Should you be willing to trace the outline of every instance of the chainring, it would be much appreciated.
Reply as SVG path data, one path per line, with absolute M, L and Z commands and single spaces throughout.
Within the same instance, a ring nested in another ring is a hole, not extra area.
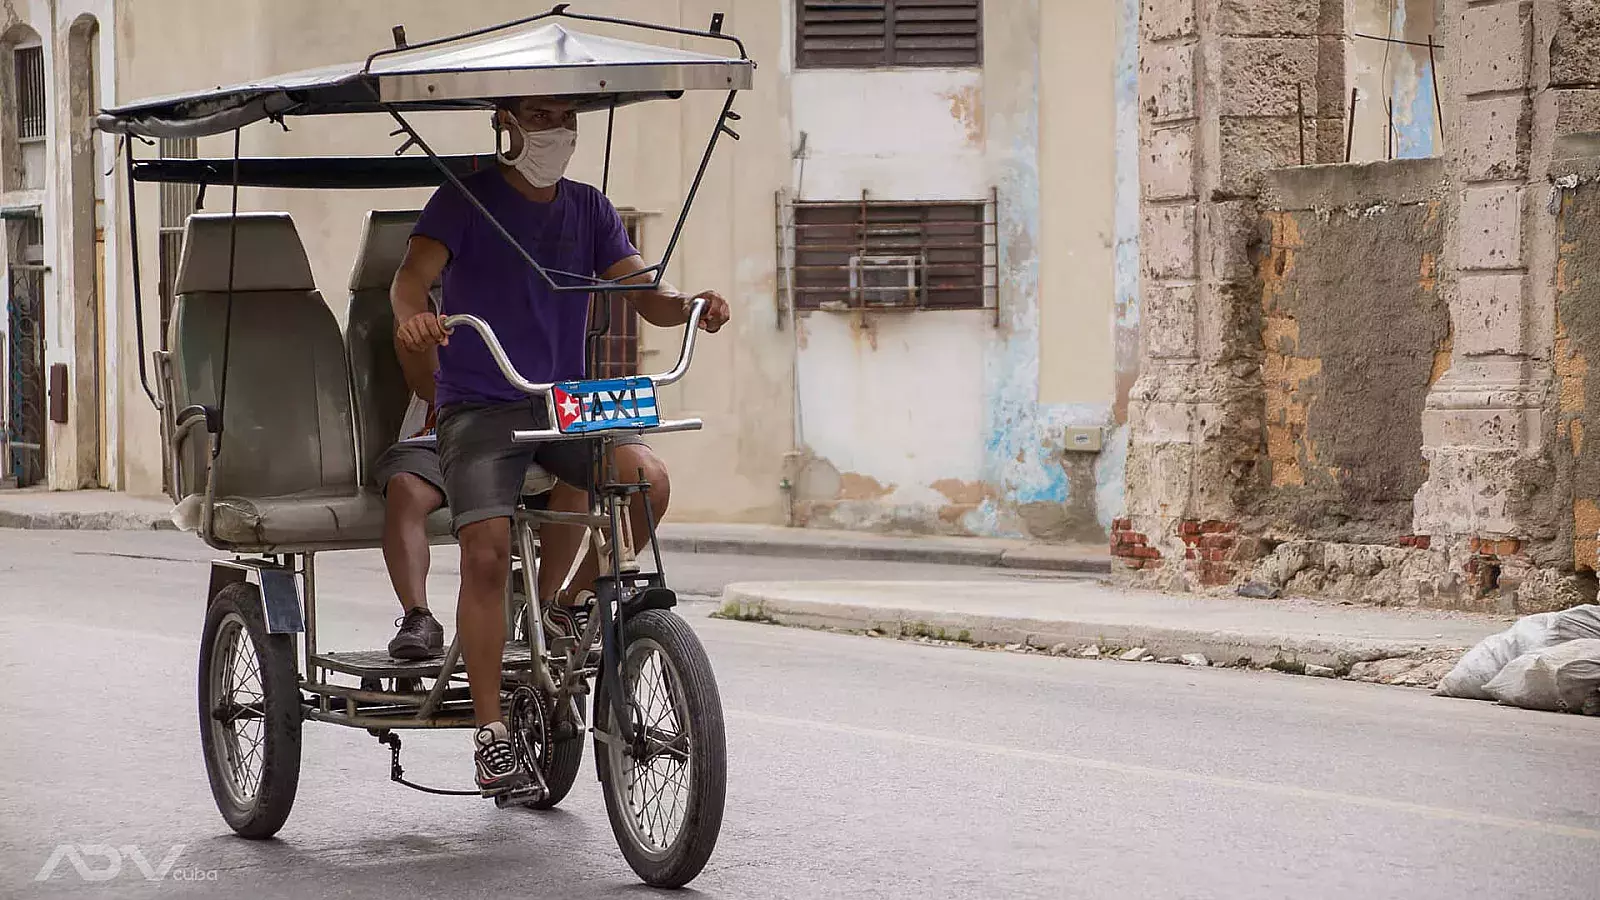
M 543 783 L 545 773 L 549 769 L 553 747 L 546 711 L 551 707 L 543 692 L 534 686 L 522 685 L 513 690 L 509 706 L 509 728 L 513 744 L 525 767 Z

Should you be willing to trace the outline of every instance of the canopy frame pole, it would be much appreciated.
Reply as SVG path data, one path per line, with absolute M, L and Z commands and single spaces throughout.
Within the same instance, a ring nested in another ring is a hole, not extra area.
M 134 151 L 136 140 L 130 136 L 124 143 L 126 171 L 132 283 L 132 294 L 135 317 L 136 354 L 138 359 L 138 369 L 141 386 L 155 409 L 162 412 L 164 406 L 150 386 L 146 368 L 142 284 L 139 239 L 140 235 L 137 223 L 137 199 Z
M 611 299 L 607 294 L 591 294 L 585 353 L 585 366 L 586 378 L 597 378 L 596 363 L 601 342 L 612 326 Z M 614 96 L 607 115 L 606 138 L 601 189 L 601 193 L 609 198 L 609 183 L 617 102 Z M 595 306 L 599 307 L 597 316 Z
M 664 264 L 656 264 L 629 276 L 652 273 L 654 278 L 648 283 L 623 283 L 547 268 L 538 263 L 482 202 L 478 199 L 392 104 L 381 104 L 382 108 L 392 116 L 429 158 L 449 183 L 457 189 L 465 200 L 480 213 L 501 238 L 530 266 L 542 277 L 553 292 L 564 293 L 599 291 L 652 291 L 659 287 Z M 564 285 L 556 283 L 551 274 L 574 279 L 586 283 Z
M 242 135 L 242 129 L 236 129 L 234 133 L 233 162 L 229 240 L 229 262 L 226 295 L 226 307 L 223 338 L 223 347 L 217 404 L 215 438 L 212 448 L 212 459 L 216 460 L 220 456 L 225 436 L 225 407 L 229 375 L 231 350 L 231 330 L 234 310 L 239 200 L 239 165 Z
M 636 278 L 641 275 L 650 274 L 650 282 L 627 283 L 621 279 L 609 280 L 547 268 L 539 264 L 477 197 L 470 192 L 459 178 L 393 104 L 380 104 L 434 164 L 445 177 L 515 251 L 529 265 L 543 278 L 553 291 L 561 293 L 631 291 L 653 291 L 658 289 L 686 225 L 687 217 L 703 181 L 719 138 L 725 133 L 737 140 L 740 136 L 727 124 L 741 117 L 731 110 L 739 90 L 729 90 L 721 112 L 709 138 L 675 224 L 671 237 L 660 261 L 623 278 Z M 556 283 L 551 274 L 570 278 L 581 283 L 564 285 Z

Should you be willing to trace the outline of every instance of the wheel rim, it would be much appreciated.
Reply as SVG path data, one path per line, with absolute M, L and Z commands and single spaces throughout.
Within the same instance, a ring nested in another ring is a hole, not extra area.
M 260 790 L 265 760 L 265 702 L 260 661 L 243 619 L 236 613 L 230 613 L 223 618 L 216 635 L 209 678 L 212 702 L 210 718 L 216 767 L 229 798 L 236 806 L 247 808 L 253 805 Z
M 651 859 L 665 858 L 683 832 L 694 781 L 693 754 L 694 740 L 680 674 L 658 642 L 642 637 L 630 643 L 625 668 L 628 696 L 639 732 L 624 747 L 613 741 L 609 751 L 612 773 L 610 787 L 623 811 L 631 839 Z

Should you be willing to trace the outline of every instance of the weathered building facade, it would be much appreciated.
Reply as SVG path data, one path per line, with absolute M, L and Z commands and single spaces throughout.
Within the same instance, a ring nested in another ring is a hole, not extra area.
M 1595 596 L 1598 448 L 1585 435 L 1588 354 L 1598 337 L 1589 296 L 1600 262 L 1593 250 L 1600 118 L 1600 5 L 1577 1 L 1400 3 L 1388 31 L 1372 36 L 1360 4 L 1290 0 L 1148 0 L 1141 13 L 1141 110 L 1144 324 L 1140 374 L 1132 403 L 1127 516 L 1116 521 L 1112 550 L 1133 580 L 1180 588 L 1234 586 L 1250 594 L 1317 593 L 1363 600 L 1522 611 L 1577 603 Z M 1371 46 L 1388 54 L 1374 96 Z M 1380 108 L 1378 143 L 1359 144 Z
M 110 347 L 119 272 L 107 259 L 104 224 L 120 209 L 105 171 L 113 142 L 93 129 L 94 115 L 112 99 L 114 79 L 105 75 L 102 62 L 114 58 L 113 0 L 12 0 L 0 4 L 0 252 L 0 266 L 6 274 L 0 345 L 0 484 L 46 484 L 59 490 L 112 484 L 121 465 L 117 389 L 121 373 Z
M 673 412 L 705 417 L 707 431 L 660 441 L 674 475 L 674 518 L 1100 540 L 1121 508 L 1128 394 L 1138 356 L 1136 0 L 1087 5 L 1040 0 L 891 0 L 846 6 L 802 0 L 590 0 L 573 8 L 703 28 L 719 10 L 759 64 L 755 89 L 739 100 L 741 142 L 724 144 L 712 164 L 668 277 L 682 287 L 722 289 L 736 309 L 733 329 L 705 342 L 693 374 L 664 398 Z M 100 19 L 105 68 L 93 106 L 361 58 L 390 39 L 390 26 L 403 23 L 413 42 L 530 14 L 528 3 L 494 0 L 455 5 L 407 0 L 373 4 L 319 0 L 105 0 Z M 163 490 L 160 430 L 137 378 L 131 297 L 125 183 L 106 139 L 95 137 L 108 254 L 101 401 L 87 397 L 93 368 L 69 342 L 49 341 L 46 361 L 61 361 L 76 404 L 107 409 L 104 431 L 84 431 L 91 417 L 75 407 L 47 434 L 48 484 L 59 489 L 99 484 L 146 495 Z M 659 257 L 715 116 L 715 97 L 622 110 L 609 192 L 630 220 L 646 257 Z M 322 295 L 342 319 L 349 273 L 368 209 L 420 207 L 427 193 L 242 191 L 242 208 L 290 211 L 307 247 Z M 147 348 L 161 344 L 160 310 L 184 217 L 202 198 L 187 188 L 139 185 Z M 346 118 L 245 130 L 245 155 L 388 154 L 397 144 L 382 121 Z M 483 152 L 493 140 L 487 121 L 459 115 L 422 122 L 441 152 Z M 647 329 L 619 354 L 626 364 L 658 369 L 674 349 L 674 335 Z M 584 120 L 574 177 L 599 179 L 604 116 Z M 141 156 L 228 156 L 232 136 L 138 148 Z M 48 258 L 47 292 L 68 296 L 65 243 Z M 62 107 L 70 68 L 59 53 L 44 60 Z M 70 4 L 17 4 L 35 21 Z M 65 235 L 66 213 L 45 219 L 47 233 Z M 57 150 L 56 183 L 74 165 Z M 47 330 L 71 318 L 46 308 Z M 214 211 L 226 198 L 214 187 L 204 205 Z M 104 462 L 85 469 L 96 446 Z

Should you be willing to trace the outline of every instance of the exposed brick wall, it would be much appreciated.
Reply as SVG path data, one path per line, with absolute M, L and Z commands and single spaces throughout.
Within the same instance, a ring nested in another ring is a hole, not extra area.
M 1139 569 L 1159 567 L 1161 560 L 1161 555 L 1158 549 L 1149 545 L 1147 536 L 1133 530 L 1129 518 L 1114 519 L 1111 540 L 1111 553 L 1114 559 L 1130 569 Z
M 1494 539 L 1473 537 L 1469 540 L 1468 548 L 1470 553 L 1464 565 L 1468 586 L 1475 597 L 1483 597 L 1501 589 L 1501 579 L 1507 568 L 1524 569 L 1524 561 L 1517 558 L 1522 549 L 1522 541 L 1514 539 Z
M 1178 535 L 1184 544 L 1186 567 L 1197 574 L 1203 586 L 1218 586 L 1230 583 L 1236 574 L 1235 553 L 1238 543 L 1238 523 L 1210 520 L 1183 520 L 1179 522 Z
M 1421 550 L 1428 550 L 1431 546 L 1431 536 L 1425 535 L 1404 535 L 1397 540 L 1397 545 L 1403 547 Z

